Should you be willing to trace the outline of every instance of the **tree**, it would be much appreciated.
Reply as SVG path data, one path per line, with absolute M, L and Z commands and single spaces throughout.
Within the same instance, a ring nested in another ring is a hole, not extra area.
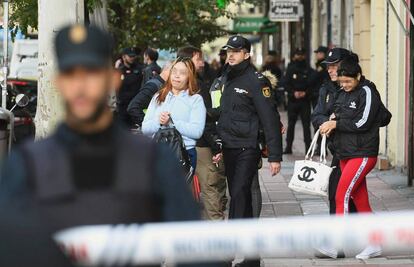
M 187 44 L 198 46 L 223 34 L 223 30 L 216 24 L 216 18 L 223 15 L 230 16 L 222 7 L 227 2 L 237 0 L 219 0 L 173 0 L 107 0 L 110 30 L 114 37 L 118 47 L 129 46 L 167 48 L 175 48 Z M 14 0 L 11 3 L 11 23 L 19 26 L 22 31 L 26 34 L 29 27 L 39 30 L 39 69 L 38 104 L 36 118 L 36 136 L 41 138 L 50 133 L 63 115 L 63 111 L 60 98 L 53 86 L 52 80 L 55 67 L 53 58 L 52 37 L 59 27 L 66 23 L 82 22 L 87 19 L 87 11 L 91 11 L 106 0 Z
M 143 48 L 149 46 L 164 49 L 174 49 L 183 45 L 190 44 L 196 46 L 200 46 L 205 42 L 213 40 L 217 37 L 225 34 L 225 31 L 216 24 L 216 19 L 221 16 L 226 16 L 230 17 L 234 15 L 229 13 L 223 8 L 226 3 L 237 2 L 237 0 L 170 0 L 166 1 L 160 0 L 106 0 L 108 9 L 110 30 L 114 37 L 117 47 L 135 46 Z M 37 0 L 13 0 L 11 3 L 12 11 L 11 22 L 20 25 L 21 30 L 26 31 L 28 26 L 37 29 L 38 22 L 37 11 Z M 102 0 L 84 0 L 87 8 L 90 11 L 97 6 L 102 4 Z M 264 0 L 245 0 L 245 2 L 259 3 Z

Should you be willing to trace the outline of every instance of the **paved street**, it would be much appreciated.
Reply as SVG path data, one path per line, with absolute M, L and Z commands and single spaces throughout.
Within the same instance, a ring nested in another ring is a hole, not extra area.
M 295 154 L 284 157 L 281 174 L 276 177 L 270 177 L 268 169 L 265 167 L 260 173 L 260 180 L 263 199 L 263 204 L 262 217 L 266 218 L 290 216 L 297 216 L 323 214 L 328 214 L 328 204 L 326 199 L 320 197 L 296 193 L 291 191 L 288 187 L 288 183 L 293 173 L 294 160 L 304 158 L 304 147 L 302 129 L 300 120 L 296 126 L 296 135 L 293 150 Z M 414 188 L 408 188 L 406 185 L 407 181 L 405 176 L 396 170 L 384 171 L 375 170 L 368 175 L 368 186 L 371 205 L 375 211 L 396 211 L 401 210 L 414 209 Z M 372 259 L 365 261 L 361 261 L 351 258 L 334 260 L 324 259 L 313 259 L 311 255 L 306 259 L 265 259 L 265 267 L 276 266 L 347 266 L 366 265 L 375 266 L 379 265 L 384 266 L 414 266 L 414 251 L 412 256 L 392 256 Z M 359 251 L 345 251 L 346 254 L 353 256 Z M 286 114 L 282 112 L 282 118 L 286 123 Z

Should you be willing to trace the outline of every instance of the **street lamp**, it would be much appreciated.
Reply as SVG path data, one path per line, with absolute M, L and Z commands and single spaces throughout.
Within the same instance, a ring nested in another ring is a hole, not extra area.
M 3 10 L 4 14 L 3 21 L 3 69 L 2 67 L 3 75 L 3 80 L 1 84 L 2 90 L 2 103 L 1 107 L 5 109 L 8 107 L 6 107 L 7 101 L 6 102 L 7 95 L 7 86 L 8 64 L 8 38 L 9 28 L 8 24 L 9 14 L 9 1 L 7 0 L 3 0 Z

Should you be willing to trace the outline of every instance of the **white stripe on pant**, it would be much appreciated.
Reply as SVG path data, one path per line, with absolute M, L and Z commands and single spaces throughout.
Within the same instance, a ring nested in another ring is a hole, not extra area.
M 344 214 L 348 214 L 349 212 L 349 199 L 353 189 L 362 172 L 366 166 L 367 162 L 368 162 L 368 158 L 363 158 L 363 160 L 361 164 L 351 182 L 346 192 L 344 200 Z

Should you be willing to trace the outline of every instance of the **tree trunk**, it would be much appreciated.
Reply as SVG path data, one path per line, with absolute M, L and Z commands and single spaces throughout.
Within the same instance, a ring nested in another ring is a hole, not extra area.
M 58 30 L 63 26 L 70 23 L 83 23 L 84 19 L 84 0 L 38 0 L 38 6 L 39 22 L 38 26 L 39 38 L 39 67 L 38 90 L 38 100 L 37 111 L 35 120 L 36 128 L 36 139 L 47 137 L 54 130 L 58 122 L 62 120 L 64 114 L 62 102 L 58 93 L 54 86 L 53 81 L 57 66 L 54 51 L 54 38 Z

